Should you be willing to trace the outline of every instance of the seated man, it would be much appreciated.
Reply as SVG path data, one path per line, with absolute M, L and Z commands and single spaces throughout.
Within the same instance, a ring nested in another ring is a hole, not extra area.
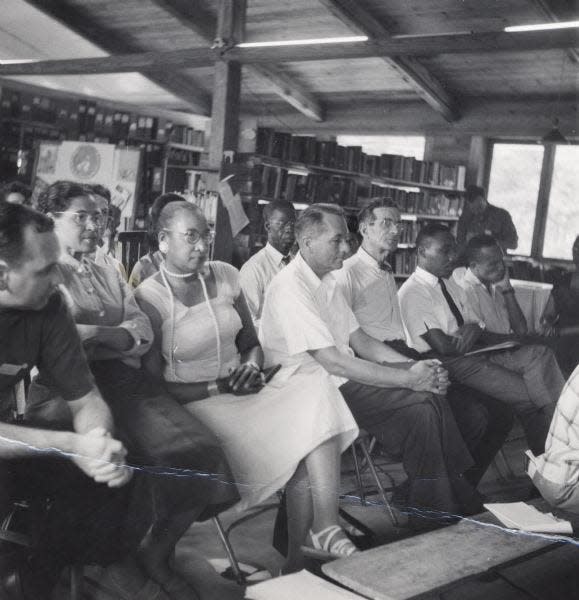
M 267 292 L 262 316 L 260 336 L 268 360 L 288 366 L 294 365 L 310 369 L 324 369 L 330 373 L 360 426 L 372 434 L 390 455 L 401 457 L 408 479 L 405 487 L 398 489 L 397 503 L 413 508 L 412 514 L 419 517 L 421 509 L 456 514 L 470 514 L 481 509 L 480 499 L 472 486 L 462 475 L 474 464 L 444 397 L 448 383 L 445 371 L 436 360 L 417 362 L 409 361 L 362 330 L 330 272 L 341 267 L 348 250 L 348 231 L 342 210 L 335 205 L 315 204 L 301 214 L 296 224 L 296 237 L 300 250 L 295 259 L 273 279 Z M 413 520 L 416 525 L 428 525 L 428 521 Z
M 47 598 L 61 568 L 67 564 L 80 562 L 113 560 L 121 547 L 120 528 L 126 514 L 128 497 L 127 488 L 118 490 L 130 480 L 131 471 L 125 466 L 123 445 L 112 437 L 113 425 L 111 415 L 93 382 L 74 323 L 60 295 L 53 293 L 59 249 L 51 220 L 27 207 L 0 202 L 0 520 L 10 512 L 14 500 L 53 500 L 43 526 L 37 550 L 29 564 L 33 573 L 25 572 L 23 565 L 18 578 L 0 580 L 0 596 L 33 598 L 37 600 Z M 55 431 L 20 424 L 18 416 L 24 411 L 15 389 L 23 386 L 22 381 L 34 365 L 59 388 L 74 416 L 74 431 Z M 13 589 L 18 580 L 25 589 Z
M 456 381 L 508 404 L 515 412 L 521 422 L 530 448 L 536 454 L 542 454 L 556 401 L 565 383 L 552 352 L 544 346 L 525 346 L 516 349 L 485 354 L 467 355 L 478 344 L 487 345 L 496 341 L 496 336 L 485 331 L 485 323 L 479 319 L 468 302 L 464 291 L 451 277 L 456 258 L 456 242 L 447 227 L 437 224 L 429 224 L 420 231 L 416 239 L 418 267 L 398 291 L 403 321 L 410 345 L 419 352 L 433 351 L 445 357 L 444 365 L 448 370 L 452 381 Z
M 464 290 L 469 306 L 480 322 L 484 322 L 488 338 L 494 338 L 498 342 L 521 337 L 527 335 L 528 331 L 526 319 L 516 298 L 514 290 L 510 282 L 505 264 L 503 251 L 495 238 L 489 235 L 479 235 L 470 239 L 465 250 L 465 256 L 468 267 L 463 277 L 456 277 L 456 272 L 454 278 Z M 498 335 L 491 337 L 490 333 Z
M 355 255 L 345 260 L 342 269 L 335 271 L 333 275 L 353 312 L 362 330 L 372 337 L 384 343 L 406 356 L 419 360 L 421 355 L 406 344 L 395 280 L 388 261 L 389 255 L 397 249 L 401 221 L 400 212 L 394 202 L 387 198 L 375 198 L 359 212 L 358 225 L 362 240 L 361 246 Z M 503 443 L 512 426 L 513 416 L 511 409 L 494 399 L 476 392 L 464 386 L 455 385 L 450 388 L 448 398 L 459 427 L 477 465 L 466 474 L 472 484 L 477 484 Z
M 291 202 L 279 200 L 268 203 L 263 212 L 264 226 L 267 233 L 267 243 L 265 247 L 250 258 L 240 269 L 240 281 L 252 318 L 257 330 L 260 321 L 266 290 L 273 277 L 291 260 L 290 251 L 295 241 L 294 232 L 294 225 L 296 217 L 295 208 Z
M 564 510 L 570 513 L 579 514 L 579 423 L 578 419 L 579 411 L 579 367 L 577 367 L 567 382 L 559 399 L 557 405 L 545 447 L 545 453 L 530 461 L 528 469 L 528 473 L 541 494 L 553 507 Z

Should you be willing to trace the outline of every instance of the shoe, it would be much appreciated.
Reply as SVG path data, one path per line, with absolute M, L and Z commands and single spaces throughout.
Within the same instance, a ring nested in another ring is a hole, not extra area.
M 315 558 L 332 559 L 344 558 L 360 551 L 357 548 L 348 537 L 342 537 L 346 535 L 344 531 L 339 525 L 332 525 L 317 533 L 310 530 L 310 536 L 312 543 L 312 547 L 301 547 L 305 554 Z M 336 539 L 339 534 L 344 535 Z

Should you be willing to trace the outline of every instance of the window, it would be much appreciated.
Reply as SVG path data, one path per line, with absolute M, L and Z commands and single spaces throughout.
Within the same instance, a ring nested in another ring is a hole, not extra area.
M 508 252 L 518 254 L 529 255 L 531 251 L 535 218 L 544 150 L 544 146 L 528 144 L 518 144 L 494 143 L 487 199 L 490 203 L 508 210 L 512 218 L 518 234 L 519 242 L 517 249 Z
M 579 146 L 568 146 L 558 145 L 555 150 L 555 155 L 543 250 L 543 256 L 548 258 L 565 259 L 572 260 L 572 246 L 574 241 L 579 234 L 579 204 L 578 200 L 579 188 Z
M 362 146 L 363 151 L 370 155 L 395 154 L 405 156 L 412 156 L 419 160 L 423 160 L 425 143 L 425 138 L 422 136 L 376 136 L 368 135 L 364 136 L 356 135 L 338 135 L 337 142 L 342 145 Z

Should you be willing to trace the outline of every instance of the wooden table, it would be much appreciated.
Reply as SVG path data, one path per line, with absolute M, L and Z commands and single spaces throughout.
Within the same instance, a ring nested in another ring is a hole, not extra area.
M 487 512 L 478 516 L 462 520 L 458 524 L 389 544 L 323 565 L 323 572 L 330 578 L 348 588 L 372 600 L 405 600 L 455 584 L 463 579 L 476 576 L 494 568 L 521 560 L 557 547 L 557 542 L 528 534 L 505 531 L 491 514 Z M 543 511 L 542 502 L 533 503 Z

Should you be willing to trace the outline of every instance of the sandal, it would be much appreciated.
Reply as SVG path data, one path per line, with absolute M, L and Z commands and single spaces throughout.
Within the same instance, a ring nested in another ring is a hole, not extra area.
M 312 543 L 312 547 L 301 547 L 305 554 L 317 558 L 334 559 L 346 557 L 358 552 L 359 550 L 348 537 L 340 537 L 336 539 L 337 535 L 341 534 L 345 535 L 344 530 L 338 525 L 332 525 L 317 533 L 310 530 L 310 535 Z

